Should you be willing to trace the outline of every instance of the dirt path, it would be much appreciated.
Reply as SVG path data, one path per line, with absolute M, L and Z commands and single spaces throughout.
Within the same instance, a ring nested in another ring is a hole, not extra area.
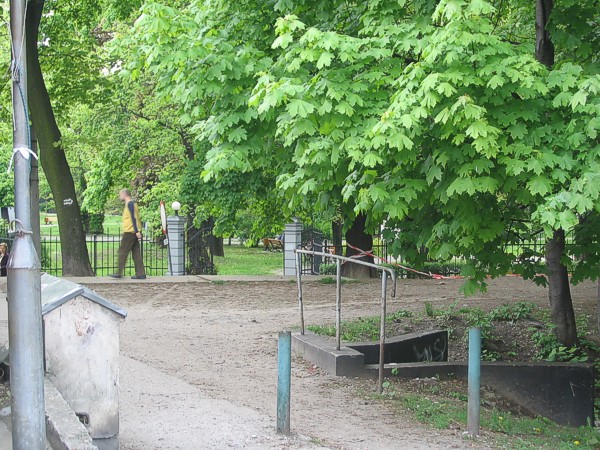
M 122 327 L 121 342 L 124 359 L 122 371 L 122 441 L 126 449 L 173 448 L 313 448 L 318 445 L 340 449 L 447 448 L 467 448 L 474 445 L 455 433 L 428 429 L 411 418 L 391 411 L 363 392 L 374 392 L 375 384 L 329 376 L 296 359 L 292 369 L 292 428 L 296 437 L 286 442 L 273 433 L 276 383 L 276 335 L 278 331 L 296 328 L 298 323 L 295 285 L 287 282 L 256 283 L 141 285 L 94 285 L 89 287 L 129 310 L 129 315 Z M 458 296 L 459 281 L 400 280 L 397 300 L 390 304 L 390 311 L 399 308 L 422 310 L 424 301 L 446 305 L 458 297 L 460 304 L 490 307 L 510 301 L 526 300 L 546 305 L 546 291 L 516 278 L 509 277 L 492 282 L 487 295 L 465 299 Z M 343 318 L 378 314 L 378 283 L 346 284 L 343 293 Z M 305 286 L 307 324 L 331 323 L 334 316 L 335 287 L 312 282 Z M 595 299 L 595 286 L 590 283 L 573 288 L 576 307 L 592 310 Z M 192 420 L 209 414 L 205 421 Z

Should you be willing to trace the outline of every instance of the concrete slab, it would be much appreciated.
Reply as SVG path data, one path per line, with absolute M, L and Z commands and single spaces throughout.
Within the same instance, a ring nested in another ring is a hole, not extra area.
M 547 362 L 495 362 L 481 364 L 481 382 L 534 415 L 546 417 L 562 425 L 581 426 L 594 422 L 594 377 L 593 366 L 588 364 L 553 363 Z M 443 362 L 447 357 L 447 330 L 423 333 L 412 333 L 387 340 L 390 346 L 386 346 L 386 363 L 384 377 L 416 378 L 437 377 L 467 379 L 467 362 Z M 308 332 L 304 335 L 293 333 L 292 344 L 294 351 L 330 374 L 340 376 L 378 378 L 379 343 L 347 344 L 336 351 L 334 339 Z M 407 354 L 410 362 L 405 362 Z
M 448 361 L 448 330 L 435 330 L 431 331 L 410 333 L 397 336 L 386 339 L 384 358 L 386 364 L 393 363 L 434 362 Z M 378 340 L 374 342 L 358 343 L 347 344 L 349 347 L 364 354 L 365 364 L 378 364 L 379 360 L 380 344 Z
M 10 431 L 9 431 L 7 426 L 4 422 L 0 420 L 0 449 L 8 449 L 12 448 L 12 437 Z
M 93 444 L 92 440 L 86 429 L 66 402 L 50 381 L 46 379 L 44 384 L 45 394 L 46 424 L 46 436 L 53 449 L 58 450 L 99 450 Z
M 157 448 L 187 450 L 232 448 L 261 449 L 299 448 L 314 449 L 321 447 L 296 436 L 286 437 L 275 434 L 275 418 L 264 415 L 251 408 L 237 405 L 225 400 L 210 398 L 196 387 L 182 380 L 133 359 L 121 356 L 120 405 L 121 409 L 120 448 L 125 450 Z
M 330 374 L 340 376 L 344 376 L 355 377 L 364 376 L 365 366 L 364 354 L 356 350 L 345 346 L 341 346 L 340 350 L 336 350 L 335 343 L 332 339 L 308 332 L 303 335 L 299 333 L 293 333 L 292 338 L 292 345 L 293 351 L 302 356 Z

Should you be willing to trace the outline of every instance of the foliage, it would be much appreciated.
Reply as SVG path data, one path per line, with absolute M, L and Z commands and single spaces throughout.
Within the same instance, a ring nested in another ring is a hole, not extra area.
M 587 339 L 588 329 L 588 316 L 582 315 L 578 320 L 577 329 L 581 341 L 578 346 L 572 347 L 566 347 L 559 342 L 554 331 L 554 325 L 550 323 L 546 323 L 541 327 L 537 329 L 530 329 L 533 331 L 532 338 L 535 344 L 537 352 L 537 358 L 541 360 L 550 361 L 579 362 L 586 362 L 588 359 L 588 351 L 596 352 L 600 349 L 596 343 Z
M 514 263 L 512 256 L 505 253 L 507 244 L 519 241 L 540 227 L 547 237 L 556 228 L 571 230 L 578 225 L 578 216 L 594 215 L 599 198 L 593 182 L 598 173 L 597 136 L 599 77 L 586 74 L 583 66 L 565 60 L 549 71 L 534 60 L 532 38 L 516 43 L 508 39 L 503 26 L 496 26 L 493 19 L 499 12 L 488 1 L 440 2 L 432 19 L 438 26 L 422 37 L 420 55 L 398 79 L 392 103 L 372 132 L 382 144 L 375 152 L 383 162 L 374 167 L 377 175 L 363 183 L 365 208 L 375 211 L 393 194 L 403 196 L 389 219 L 388 240 L 400 229 L 404 235 L 397 243 L 398 249 L 411 241 L 413 250 L 406 255 L 417 259 L 426 256 L 418 251 L 425 247 L 431 257 L 444 260 L 462 254 L 468 262 L 462 273 L 472 278 L 464 287 L 467 293 L 478 285 L 483 286 L 486 275 L 503 275 Z M 544 271 L 535 255 L 518 261 L 514 270 L 528 278 L 536 278 L 536 274 Z M 402 148 L 392 151 L 400 141 Z

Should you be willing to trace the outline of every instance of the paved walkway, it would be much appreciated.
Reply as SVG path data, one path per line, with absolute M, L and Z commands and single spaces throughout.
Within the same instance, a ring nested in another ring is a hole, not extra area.
M 100 284 L 162 284 L 185 283 L 242 282 L 269 282 L 283 282 L 288 283 L 295 282 L 296 276 L 270 275 L 187 275 L 185 276 L 155 276 L 149 277 L 144 280 L 133 280 L 128 277 L 120 279 L 116 279 L 109 277 L 67 277 L 66 279 L 79 284 L 91 285 Z M 303 280 L 310 281 L 329 277 L 325 276 L 303 275 Z
M 149 449 L 153 448 L 186 450 L 236 448 L 253 449 L 274 449 L 291 448 L 314 449 L 323 448 L 311 443 L 308 437 L 296 436 L 289 438 L 275 434 L 272 418 L 251 408 L 234 404 L 226 400 L 212 398 L 208 396 L 197 387 L 157 369 L 128 357 L 122 356 L 120 362 L 121 377 L 120 402 L 121 406 L 120 423 L 121 449 L 128 450 Z

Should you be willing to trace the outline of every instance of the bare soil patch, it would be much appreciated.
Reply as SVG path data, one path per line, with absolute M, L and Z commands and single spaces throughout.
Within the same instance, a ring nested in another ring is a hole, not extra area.
M 294 283 L 227 283 L 223 284 L 127 285 L 112 284 L 91 286 L 94 290 L 129 310 L 129 315 L 122 327 L 121 345 L 124 355 L 149 365 L 196 386 L 209 396 L 252 408 L 271 417 L 275 417 L 276 351 L 277 331 L 298 328 L 296 289 Z M 375 382 L 332 377 L 300 360 L 293 363 L 292 429 L 297 433 L 311 437 L 315 443 L 333 448 L 460 448 L 489 446 L 483 441 L 465 441 L 460 430 L 433 430 L 415 421 L 412 416 L 385 404 L 372 396 L 376 388 Z M 457 293 L 461 281 L 399 280 L 397 298 L 390 301 L 389 310 L 405 309 L 417 313 L 423 310 L 425 300 L 437 308 L 458 300 L 458 305 L 479 306 L 485 310 L 510 302 L 526 300 L 541 305 L 547 304 L 547 290 L 516 278 L 509 277 L 491 281 L 487 294 L 466 298 Z M 379 282 L 350 283 L 343 287 L 343 319 L 377 315 L 379 308 Z M 306 323 L 324 325 L 334 320 L 335 286 L 311 282 L 305 285 Z M 597 287 L 590 282 L 573 288 L 577 310 L 593 313 Z

